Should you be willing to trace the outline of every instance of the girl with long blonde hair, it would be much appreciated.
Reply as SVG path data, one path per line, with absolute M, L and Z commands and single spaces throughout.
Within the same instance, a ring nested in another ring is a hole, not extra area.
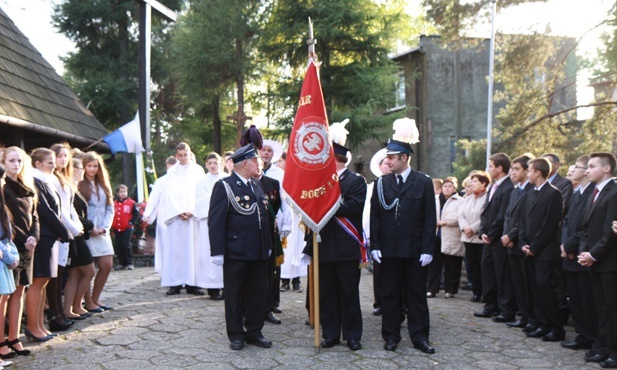
M 114 251 L 110 236 L 110 230 L 114 216 L 113 197 L 107 169 L 101 156 L 92 151 L 85 154 L 81 160 L 85 171 L 85 178 L 78 185 L 78 190 L 88 202 L 88 219 L 92 221 L 94 226 L 90 233 L 90 237 L 86 242 L 98 268 L 91 294 L 86 294 L 86 309 L 92 313 L 98 313 L 112 308 L 100 302 L 100 296 L 112 268 Z

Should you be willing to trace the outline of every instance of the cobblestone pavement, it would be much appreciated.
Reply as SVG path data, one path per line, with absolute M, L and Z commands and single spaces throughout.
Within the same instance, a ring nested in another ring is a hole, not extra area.
M 583 359 L 583 352 L 564 349 L 557 343 L 547 343 L 537 339 L 526 338 L 519 329 L 512 329 L 487 319 L 475 318 L 472 313 L 481 307 L 478 303 L 469 303 L 470 293 L 461 291 L 454 299 L 445 299 L 443 293 L 429 300 L 431 315 L 431 341 L 436 350 L 435 355 L 426 355 L 412 348 L 405 326 L 402 328 L 403 338 L 396 352 L 385 352 L 380 332 L 381 318 L 372 315 L 372 275 L 363 269 L 361 283 L 361 298 L 364 320 L 363 349 L 352 353 L 344 344 L 316 352 L 313 345 L 313 330 L 306 326 L 305 294 L 292 291 L 281 292 L 282 325 L 265 324 L 264 335 L 274 343 L 273 348 L 264 349 L 250 345 L 241 351 L 231 351 L 225 332 L 223 302 L 184 294 L 168 297 L 152 267 L 145 267 L 130 271 L 112 271 L 102 301 L 113 306 L 115 310 L 94 316 L 75 325 L 69 332 L 42 344 L 27 344 L 27 348 L 33 351 L 32 356 L 15 358 L 12 369 L 242 369 L 384 369 L 388 368 L 489 369 L 557 368 L 566 369 L 600 368 L 596 365 L 587 367 Z M 573 338 L 572 328 L 568 327 L 568 340 Z

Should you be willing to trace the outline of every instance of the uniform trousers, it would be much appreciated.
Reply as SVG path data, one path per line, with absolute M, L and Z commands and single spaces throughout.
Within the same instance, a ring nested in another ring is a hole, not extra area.
M 223 266 L 225 294 L 225 313 L 227 334 L 230 341 L 253 339 L 264 337 L 261 331 L 264 325 L 265 316 L 267 312 L 268 272 L 268 260 L 248 260 L 226 259 Z
M 534 303 L 534 309 L 539 327 L 559 333 L 563 332 L 563 325 L 559 307 L 559 301 L 556 289 L 554 283 L 555 279 L 554 268 L 556 263 L 552 261 L 538 261 L 532 258 L 530 261 L 533 265 L 530 270 L 530 276 L 532 299 Z
M 410 258 L 396 258 L 386 257 L 382 258 L 381 280 L 382 296 L 382 338 L 386 340 L 393 339 L 398 343 L 401 339 L 400 331 L 402 303 L 406 304 L 408 312 L 407 320 L 410 337 L 413 343 L 418 343 L 429 340 L 430 318 L 426 294 L 427 268 L 421 266 L 418 255 Z
M 595 273 L 591 273 L 592 288 L 596 307 L 598 331 L 598 338 L 600 342 L 600 351 L 605 354 L 609 354 L 611 358 L 617 360 L 617 272 Z
M 494 312 L 498 312 L 503 316 L 509 318 L 514 318 L 516 311 L 516 307 L 511 277 L 508 260 L 507 249 L 503 247 L 500 241 L 493 243 L 484 245 L 482 259 L 482 276 L 483 296 L 486 303 L 485 310 Z
M 319 266 L 320 286 L 320 319 L 324 338 L 333 339 L 339 339 L 341 332 L 344 340 L 360 340 L 362 335 L 362 314 L 360 305 L 359 290 L 361 271 L 358 265 L 358 260 L 352 260 L 350 261 L 320 262 Z
M 594 301 L 591 277 L 589 271 L 565 271 L 567 287 L 569 298 L 568 302 L 573 323 L 577 335 L 575 342 L 582 345 L 588 345 L 597 346 L 597 316 Z
M 470 281 L 472 285 L 473 295 L 481 297 L 483 288 L 482 285 L 482 273 L 481 268 L 482 258 L 483 244 L 473 243 L 464 243 L 465 245 L 466 260 L 468 271 L 468 281 Z
M 534 311 L 533 301 L 530 288 L 530 273 L 529 269 L 533 267 L 533 263 L 523 255 L 515 254 L 509 254 L 508 257 L 514 292 L 517 306 L 522 314 L 522 320 L 535 326 L 537 326 L 537 322 Z

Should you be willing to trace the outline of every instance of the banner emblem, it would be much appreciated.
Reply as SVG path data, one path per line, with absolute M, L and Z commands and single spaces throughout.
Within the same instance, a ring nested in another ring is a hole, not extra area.
M 301 123 L 293 141 L 295 150 L 294 154 L 298 160 L 304 164 L 315 165 L 324 164 L 329 158 L 330 145 L 328 135 L 327 129 L 324 122 L 315 122 L 324 120 L 315 117 L 308 117 Z

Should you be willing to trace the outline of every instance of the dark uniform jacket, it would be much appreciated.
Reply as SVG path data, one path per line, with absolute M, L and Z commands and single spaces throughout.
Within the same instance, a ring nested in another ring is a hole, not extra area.
M 587 251 L 591 253 L 592 257 L 596 260 L 591 267 L 591 272 L 617 272 L 617 235 L 612 231 L 611 227 L 612 221 L 617 220 L 617 186 L 613 180 L 609 181 L 598 195 L 596 201 L 592 204 L 593 197 L 590 195 L 583 220 L 582 224 L 583 230 L 583 235 L 580 246 L 579 252 Z
M 227 258 L 242 260 L 267 260 L 272 247 L 271 230 L 267 207 L 267 198 L 257 183 L 251 179 L 247 180 L 252 184 L 252 191 L 250 186 L 244 184 L 234 171 L 230 176 L 218 181 L 214 186 L 210 203 L 208 218 L 209 234 L 212 256 L 223 255 Z M 234 201 L 242 209 L 247 210 L 256 203 L 258 208 L 251 214 L 247 215 L 240 212 L 233 206 Z M 232 201 L 228 198 L 224 182 L 228 185 L 234 197 Z
M 495 190 L 491 198 L 491 188 L 488 192 L 485 205 L 481 217 L 481 221 L 480 236 L 486 234 L 491 242 L 492 245 L 497 244 L 501 246 L 501 241 L 500 239 L 503 234 L 504 221 L 506 210 L 509 204 L 510 196 L 514 186 L 510 178 L 506 178 Z
M 508 248 L 508 254 L 519 255 L 524 255 L 521 249 L 522 245 L 519 244 L 519 239 L 518 234 L 519 226 L 523 213 L 522 211 L 526 197 L 528 197 L 531 191 L 533 191 L 534 185 L 528 182 L 525 188 L 521 192 L 519 188 L 514 188 L 511 193 L 508 206 L 504 218 L 503 235 L 507 235 L 514 244 L 513 248 Z
M 561 192 L 557 188 L 546 182 L 539 191 L 533 190 L 527 197 L 524 206 L 524 213 L 519 226 L 519 237 L 521 246 L 528 245 L 536 261 L 558 261 L 560 254 L 559 241 L 560 243 L 560 227 L 563 210 L 563 200 Z
M 576 192 L 573 194 L 571 203 L 567 214 L 562 223 L 562 243 L 566 254 L 575 254 L 575 259 L 564 258 L 562 266 L 564 270 L 578 272 L 589 271 L 589 267 L 586 267 L 579 264 L 576 257 L 577 256 L 582 235 L 582 222 L 586 206 L 589 202 L 589 198 L 595 189 L 595 183 L 590 183 L 585 190 L 583 194 Z
M 371 250 L 380 250 L 383 257 L 407 258 L 418 257 L 422 254 L 433 254 L 435 241 L 436 219 L 436 210 L 433 183 L 427 176 L 412 169 L 399 194 L 396 176 L 392 173 L 381 177 L 375 184 L 371 200 L 371 216 L 370 220 L 371 236 Z M 385 205 L 390 205 L 398 196 L 400 205 L 389 210 L 383 209 L 378 194 L 379 181 L 382 181 Z
M 360 244 L 346 232 L 337 222 L 333 216 L 320 232 L 321 241 L 319 252 L 319 258 L 320 262 L 329 262 L 354 260 L 359 261 L 360 257 Z M 334 216 L 348 218 L 355 227 L 359 234 L 363 235 L 362 222 L 362 214 L 365 202 L 367 188 L 365 179 L 361 176 L 346 169 L 339 178 L 339 182 L 343 201 Z M 306 239 L 307 243 L 303 253 L 312 256 L 313 252 L 312 237 L 312 233 L 309 233 Z
M 566 215 L 570 206 L 573 193 L 573 186 L 571 181 L 565 178 L 558 174 L 557 174 L 553 180 L 551 184 L 555 187 L 559 189 L 562 194 L 563 200 L 564 216 Z

